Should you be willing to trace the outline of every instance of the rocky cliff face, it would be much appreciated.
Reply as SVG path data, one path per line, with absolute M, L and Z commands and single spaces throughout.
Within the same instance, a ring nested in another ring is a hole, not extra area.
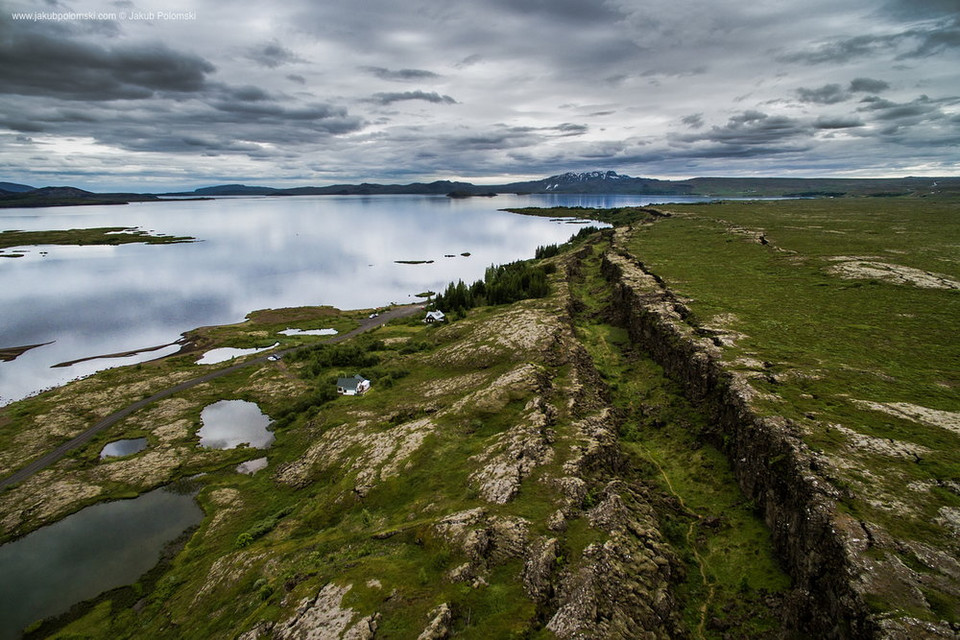
M 822 473 L 827 462 L 803 443 L 798 426 L 779 416 L 761 414 L 753 402 L 759 393 L 742 374 L 725 368 L 719 356 L 723 338 L 700 331 L 686 321 L 690 311 L 645 266 L 622 249 L 623 231 L 618 231 L 618 240 L 603 259 L 602 271 L 614 288 L 614 305 L 619 321 L 629 332 L 630 338 L 653 356 L 669 376 L 681 383 L 688 397 L 700 403 L 713 416 L 715 441 L 728 455 L 744 493 L 758 504 L 771 531 L 775 545 L 796 586 L 798 596 L 787 606 L 788 626 L 819 638 L 937 638 L 956 637 L 947 623 L 927 623 L 907 617 L 892 618 L 877 614 L 867 605 L 867 595 L 881 589 L 918 592 L 922 579 L 904 566 L 888 560 L 880 560 L 868 553 L 875 539 L 883 537 L 877 527 L 857 520 L 838 508 L 840 493 Z

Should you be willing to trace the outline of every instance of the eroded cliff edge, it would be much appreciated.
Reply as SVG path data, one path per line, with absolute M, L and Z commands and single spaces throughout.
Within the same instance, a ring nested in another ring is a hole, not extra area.
M 627 250 L 628 228 L 616 229 L 612 246 L 603 256 L 602 271 L 613 287 L 614 312 L 634 343 L 650 353 L 670 377 L 681 383 L 688 397 L 709 412 L 713 422 L 712 440 L 728 455 L 738 481 L 746 496 L 756 501 L 773 536 L 774 543 L 799 593 L 785 609 L 789 627 L 822 638 L 954 638 L 957 632 L 949 623 L 917 619 L 900 611 L 879 611 L 868 604 L 877 593 L 924 607 L 921 589 L 927 578 L 890 555 L 879 553 L 905 543 L 890 536 L 880 525 L 856 519 L 841 508 L 842 493 L 825 476 L 832 462 L 803 443 L 801 427 L 789 419 L 758 410 L 755 401 L 760 392 L 751 385 L 749 377 L 722 362 L 723 333 L 697 326 L 687 320 L 691 315 L 684 302 Z M 954 588 L 956 577 L 946 566 L 943 578 Z

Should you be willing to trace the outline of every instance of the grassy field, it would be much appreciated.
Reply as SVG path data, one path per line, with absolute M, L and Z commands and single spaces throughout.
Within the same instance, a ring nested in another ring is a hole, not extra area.
M 827 478 L 842 493 L 841 506 L 877 536 L 870 551 L 895 566 L 902 564 L 916 571 L 923 595 L 906 595 L 879 583 L 868 588 L 868 598 L 876 610 L 960 622 L 957 580 L 948 576 L 958 556 L 960 492 L 960 201 L 952 198 L 887 198 L 764 202 L 730 202 L 698 206 L 670 205 L 659 208 L 673 215 L 653 225 L 634 225 L 628 250 L 682 299 L 693 314 L 686 321 L 718 339 L 727 366 L 745 373 L 762 396 L 755 402 L 763 413 L 785 416 L 801 426 L 804 441 L 827 461 Z

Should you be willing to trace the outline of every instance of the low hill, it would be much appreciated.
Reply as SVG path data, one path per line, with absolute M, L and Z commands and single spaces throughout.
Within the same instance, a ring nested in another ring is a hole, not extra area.
M 197 189 L 189 195 L 213 196 L 234 195 L 275 195 L 280 190 L 270 187 L 250 186 L 239 184 L 230 184 L 228 185 L 220 185 Z
M 9 182 L 0 182 L 0 193 L 21 193 L 34 190 L 35 188 L 27 185 Z
M 125 204 L 136 201 L 153 201 L 158 200 L 157 196 L 146 194 L 124 193 L 96 193 L 69 186 L 60 186 L 56 187 L 46 187 L 19 192 L 0 192 L 0 208 L 44 207 L 109 204 Z

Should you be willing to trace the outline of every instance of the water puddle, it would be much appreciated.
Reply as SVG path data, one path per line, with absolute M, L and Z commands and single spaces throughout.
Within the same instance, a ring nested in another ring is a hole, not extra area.
M 274 434 L 267 429 L 271 421 L 269 417 L 262 413 L 255 403 L 239 400 L 223 400 L 207 406 L 201 412 L 202 427 L 198 431 L 201 446 L 216 449 L 229 449 L 244 444 L 257 448 L 268 448 L 274 440 Z
M 268 461 L 266 457 L 262 457 L 241 463 L 236 467 L 236 471 L 243 474 L 252 475 L 268 466 Z
M 248 355 L 264 352 L 279 346 L 279 342 L 270 346 L 261 348 L 250 348 L 246 349 L 226 347 L 214 349 L 206 352 L 195 364 L 206 365 L 222 363 L 232 359 Z
M 157 563 L 163 548 L 190 527 L 199 523 L 204 515 L 190 493 L 176 493 L 167 489 L 158 489 L 133 499 L 98 504 L 84 509 L 56 523 L 40 529 L 16 541 L 0 546 L 0 565 L 3 575 L 0 585 L 0 640 L 13 640 L 20 637 L 20 630 L 37 620 L 63 613 L 76 603 L 95 597 L 104 591 L 134 582 Z
M 134 439 L 124 439 L 111 442 L 104 446 L 100 453 L 100 458 L 117 457 L 126 456 L 143 450 L 147 444 L 147 438 L 136 438 Z
M 293 328 L 289 328 L 277 333 L 287 336 L 316 336 L 335 335 L 339 332 L 336 329 L 328 328 L 312 330 L 305 330 Z

